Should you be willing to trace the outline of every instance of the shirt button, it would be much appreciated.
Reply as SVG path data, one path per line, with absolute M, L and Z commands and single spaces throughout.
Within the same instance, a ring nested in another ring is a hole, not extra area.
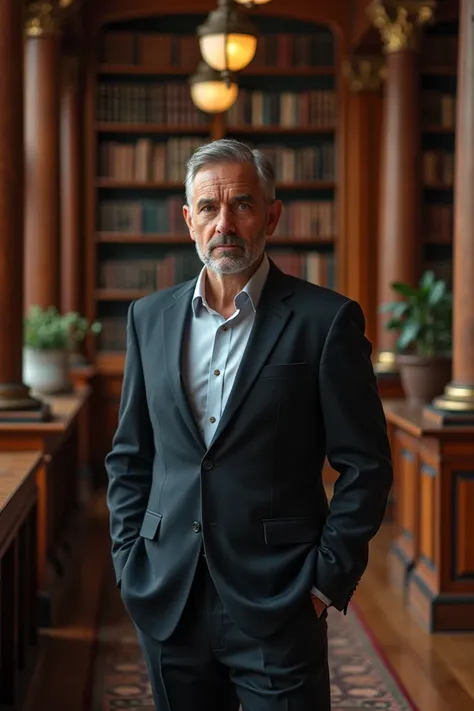
M 214 375 L 217 376 L 221 375 L 220 374 L 220 370 L 218 369 L 217 369 L 214 371 Z
M 201 526 L 199 522 L 195 521 L 194 521 L 192 525 L 192 528 L 195 533 L 197 533 L 201 530 Z
M 216 422 L 216 418 L 214 417 L 210 417 L 210 421 L 211 423 L 215 423 Z

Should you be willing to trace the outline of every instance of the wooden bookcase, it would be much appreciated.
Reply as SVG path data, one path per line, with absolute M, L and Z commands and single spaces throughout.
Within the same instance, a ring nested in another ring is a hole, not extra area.
M 452 284 L 453 211 L 454 197 L 454 159 L 455 137 L 458 34 L 458 20 L 437 23 L 425 31 L 421 59 L 422 121 L 423 230 L 423 267 L 432 269 L 441 278 Z
M 92 445 L 93 468 L 99 476 L 116 427 L 125 352 L 125 319 L 130 302 L 152 291 L 191 278 L 202 268 L 183 220 L 185 162 L 197 144 L 230 135 L 267 152 L 277 169 L 277 194 L 285 204 L 281 227 L 268 244 L 269 255 L 286 271 L 337 288 L 338 236 L 337 221 L 341 161 L 339 143 L 342 109 L 338 76 L 340 45 L 328 25 L 258 13 L 251 15 L 260 32 L 257 54 L 251 65 L 239 75 L 240 97 L 226 115 L 209 116 L 198 111 L 192 104 L 187 79 L 195 70 L 200 57 L 195 30 L 207 15 L 188 14 L 139 17 L 102 25 L 90 53 L 87 81 L 85 126 L 86 134 L 86 310 L 88 318 L 101 320 L 105 328 L 99 339 L 88 341 L 88 356 L 97 366 L 97 439 Z

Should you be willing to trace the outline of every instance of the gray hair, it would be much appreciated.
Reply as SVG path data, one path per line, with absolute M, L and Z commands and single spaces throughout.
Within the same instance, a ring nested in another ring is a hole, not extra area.
M 275 199 L 275 173 L 272 163 L 259 149 L 252 149 L 245 144 L 234 139 L 221 139 L 213 141 L 202 146 L 195 151 L 187 163 L 185 182 L 186 204 L 190 210 L 192 206 L 192 196 L 194 181 L 197 173 L 207 165 L 214 163 L 226 162 L 237 163 L 251 163 L 255 169 L 266 198 L 270 202 Z

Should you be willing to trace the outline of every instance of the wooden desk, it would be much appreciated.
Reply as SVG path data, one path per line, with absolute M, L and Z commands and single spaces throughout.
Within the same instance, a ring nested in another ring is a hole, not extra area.
M 37 501 L 36 476 L 42 464 L 42 454 L 38 451 L 25 452 L 0 452 L 0 659 L 0 707 L 15 707 L 21 699 L 34 666 L 37 637 L 36 555 Z
M 411 408 L 403 401 L 385 401 L 384 406 L 391 433 L 396 498 L 395 503 L 395 538 L 390 557 L 390 571 L 393 584 L 403 592 L 408 608 L 427 631 L 474 631 L 474 427 L 436 424 L 425 419 L 421 408 Z
M 74 529 L 80 509 L 79 470 L 80 415 L 89 397 L 89 390 L 85 388 L 76 393 L 46 398 L 50 404 L 54 415 L 51 421 L 43 423 L 0 423 L 0 451 L 41 451 L 43 455 L 41 466 L 37 470 L 38 506 L 37 541 L 37 555 L 36 559 L 40 616 L 40 626 L 54 625 L 55 611 L 55 597 L 60 596 L 60 584 L 65 575 L 68 560 L 71 556 L 74 539 Z

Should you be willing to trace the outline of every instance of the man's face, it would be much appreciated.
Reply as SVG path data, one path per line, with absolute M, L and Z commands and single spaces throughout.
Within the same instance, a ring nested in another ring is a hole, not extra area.
M 216 273 L 223 274 L 234 274 L 248 269 L 264 252 L 266 236 L 273 233 L 277 225 L 281 212 L 281 201 L 274 201 L 270 205 L 266 199 L 255 169 L 251 163 L 238 163 L 225 162 L 209 164 L 199 171 L 194 181 L 191 211 L 184 205 L 183 213 L 201 261 Z

